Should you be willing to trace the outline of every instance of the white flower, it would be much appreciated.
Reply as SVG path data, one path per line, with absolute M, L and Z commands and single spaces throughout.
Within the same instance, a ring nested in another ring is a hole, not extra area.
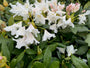
M 63 4 L 61 5 L 59 1 L 58 6 L 58 11 L 63 10 L 65 8 L 65 4 Z
M 56 34 L 57 32 L 57 25 L 55 24 L 51 25 L 50 24 L 50 28 L 52 31 L 53 29 Z
M 22 22 L 17 23 L 16 25 L 16 23 L 10 26 L 8 26 L 5 28 L 4 29 L 4 30 L 9 31 L 11 31 L 11 35 L 15 35 L 16 34 L 18 29 L 22 27 Z
M 68 26 L 72 26 L 70 27 L 74 28 L 74 24 L 71 22 L 71 18 L 70 17 L 67 21 L 66 18 L 66 16 L 62 16 L 64 17 L 61 17 L 61 19 L 58 23 L 57 25 L 58 27 L 62 27 L 64 29 Z
M 43 41 L 47 41 L 45 40 L 49 39 L 49 41 L 52 36 L 54 39 L 55 35 L 56 34 L 51 34 L 46 30 L 45 29 L 44 34 L 42 40 Z
M 40 3 L 36 1 L 35 3 L 34 3 L 36 8 L 39 8 L 39 10 L 44 12 L 44 13 L 48 11 L 49 11 L 49 7 L 48 3 L 45 2 L 45 0 L 42 0 Z
M 89 15 L 90 14 L 90 10 L 87 10 L 86 13 L 82 14 L 79 15 L 79 24 L 85 24 L 86 19 L 86 15 Z
M 32 32 L 37 38 L 37 34 L 41 32 L 38 31 L 38 29 L 35 29 L 32 24 L 30 24 L 27 30 L 27 31 Z
M 67 46 L 67 50 L 68 56 L 72 56 L 70 55 L 73 54 L 78 50 L 76 49 L 74 49 L 73 45 L 69 45 L 71 46 Z
M 18 16 L 22 16 L 23 18 L 23 20 L 27 20 L 29 17 L 29 12 L 31 11 L 32 7 L 32 5 L 30 5 L 28 0 L 27 0 L 25 4 L 23 6 L 21 3 L 17 2 L 16 5 L 14 5 L 10 4 L 12 8 L 10 11 L 10 12 L 15 14 L 14 17 L 18 15 Z
M 47 20 L 49 20 L 49 24 L 48 22 L 49 26 L 52 22 L 55 22 L 56 24 L 56 22 L 59 18 L 60 17 L 55 15 L 57 14 L 54 12 L 52 12 L 50 11 L 47 16 Z
M 61 16 L 66 13 L 66 12 L 59 10 L 61 11 L 57 11 L 55 12 Z
M 86 18 L 87 17 L 83 14 L 79 15 L 79 21 L 80 19 L 79 24 L 85 24 Z
M 37 12 L 35 15 L 35 23 L 38 23 L 45 24 L 45 18 L 42 14 Z
M 90 10 L 87 10 L 85 14 L 84 12 L 84 15 L 90 15 Z
M 65 48 L 57 47 L 57 49 L 58 49 L 60 53 L 65 53 Z
M 34 44 L 32 43 L 38 44 L 40 42 L 37 41 L 32 33 L 28 31 L 25 31 L 25 36 L 24 34 L 23 38 L 16 39 L 12 39 L 17 42 L 16 48 L 20 49 L 21 47 L 25 46 L 27 49 L 29 44 Z
M 31 32 L 26 31 L 26 35 L 25 36 L 26 38 L 25 43 L 28 44 L 34 44 L 32 43 L 38 44 L 39 43 L 35 38 Z
M 12 39 L 17 42 L 16 48 L 20 49 L 21 47 L 26 46 L 24 47 L 28 48 L 27 44 L 25 42 L 25 38 L 21 38 L 17 39 Z
M 25 27 L 23 27 L 19 28 L 16 32 L 16 34 L 15 38 L 18 38 L 20 36 L 24 36 L 25 34 Z

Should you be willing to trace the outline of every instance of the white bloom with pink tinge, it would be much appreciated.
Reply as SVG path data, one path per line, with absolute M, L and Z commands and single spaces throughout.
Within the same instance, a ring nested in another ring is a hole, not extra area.
M 61 6 L 60 1 L 58 4 L 57 0 L 51 0 L 49 3 L 49 5 L 51 9 L 51 11 L 55 12 L 59 11 L 57 12 L 61 11 L 60 12 L 65 8 L 65 4 L 62 4 Z

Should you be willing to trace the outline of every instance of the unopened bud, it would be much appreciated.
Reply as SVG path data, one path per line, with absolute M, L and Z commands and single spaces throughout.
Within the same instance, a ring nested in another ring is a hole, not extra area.
M 4 57 L 0 56 L 0 60 L 4 59 L 2 58 Z
M 3 0 L 3 4 L 6 8 L 8 6 L 8 2 L 5 0 Z
M 39 47 L 38 45 L 37 50 L 39 56 L 42 52 L 42 51 Z
M 39 2 L 41 2 L 41 0 L 36 0 Z
M 7 60 L 5 56 L 2 56 L 2 60 L 0 60 L 0 68 L 5 67 L 6 66 L 6 62 Z
M 0 11 L 4 11 L 4 6 L 2 5 L 0 5 Z
M 6 28 L 6 23 L 4 21 L 0 20 L 0 31 L 4 31 L 5 26 Z

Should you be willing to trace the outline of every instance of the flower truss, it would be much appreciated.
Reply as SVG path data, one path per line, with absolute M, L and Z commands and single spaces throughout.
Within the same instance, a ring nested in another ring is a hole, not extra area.
M 12 8 L 11 8 L 10 12 L 16 14 L 12 17 L 19 16 L 23 17 L 23 20 L 27 20 L 31 18 L 32 21 L 27 22 L 28 28 L 27 28 L 24 26 L 22 26 L 23 21 L 22 23 L 22 21 L 18 23 L 16 23 L 10 26 L 8 26 L 5 28 L 3 28 L 7 31 L 11 31 L 11 35 L 14 35 L 16 39 L 12 39 L 17 42 L 16 48 L 20 48 L 19 49 L 23 46 L 27 47 L 26 48 L 30 47 L 27 45 L 32 44 L 36 44 L 36 45 L 40 43 L 36 38 L 40 32 L 38 29 L 38 25 L 36 29 L 35 27 L 35 24 L 47 25 L 46 24 L 49 26 L 49 30 L 52 30 L 53 32 L 54 33 L 50 33 L 47 29 L 44 29 L 44 33 L 42 39 L 42 41 L 51 40 L 49 39 L 53 37 L 54 38 L 55 38 L 55 34 L 57 34 L 59 28 L 60 31 L 61 28 L 64 29 L 67 27 L 71 27 L 74 28 L 74 20 L 76 19 L 74 15 L 72 14 L 77 13 L 77 10 L 78 12 L 80 8 L 80 4 L 79 3 L 73 4 L 75 3 L 71 3 L 69 6 L 65 7 L 65 4 L 61 4 L 60 2 L 57 2 L 57 0 L 50 0 L 52 1 L 45 0 L 41 0 L 41 2 L 35 1 L 35 3 L 34 4 L 30 4 L 29 1 L 30 0 L 26 0 L 26 3 L 24 4 L 22 4 L 18 2 L 17 1 L 16 5 L 12 5 L 10 2 L 10 4 Z M 78 15 L 79 16 L 78 20 L 80 21 L 78 22 L 76 23 L 78 24 L 85 24 L 86 18 L 85 16 L 89 14 L 90 14 L 90 10 L 87 10 L 87 11 Z M 68 56 L 69 56 L 75 52 L 76 50 L 74 52 L 73 46 L 68 47 L 70 46 L 67 47 Z M 18 37 L 20 36 L 24 36 L 22 38 Z M 34 25 L 31 23 L 34 22 Z M 66 7 L 66 11 L 65 9 Z M 47 21 L 49 22 L 46 22 Z M 72 50 L 69 50 L 70 49 Z
M 87 2 L 85 6 L 84 4 L 86 3 L 80 3 L 79 0 L 0 0 L 0 68 L 6 67 L 7 68 L 90 68 L 90 7 L 87 6 L 90 5 L 90 1 L 86 0 L 88 1 L 84 0 Z

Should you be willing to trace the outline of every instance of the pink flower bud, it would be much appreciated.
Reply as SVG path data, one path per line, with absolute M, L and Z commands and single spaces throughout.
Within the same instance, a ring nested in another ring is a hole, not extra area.
M 66 7 L 66 10 L 68 13 L 73 12 L 77 12 L 80 8 L 80 4 L 78 3 L 75 4 L 71 3 L 70 5 Z
M 50 3 L 50 8 L 53 9 L 53 5 L 51 4 Z
M 0 56 L 0 60 L 4 59 L 2 58 L 4 57 Z
M 83 10 L 82 13 L 86 12 L 86 10 Z

